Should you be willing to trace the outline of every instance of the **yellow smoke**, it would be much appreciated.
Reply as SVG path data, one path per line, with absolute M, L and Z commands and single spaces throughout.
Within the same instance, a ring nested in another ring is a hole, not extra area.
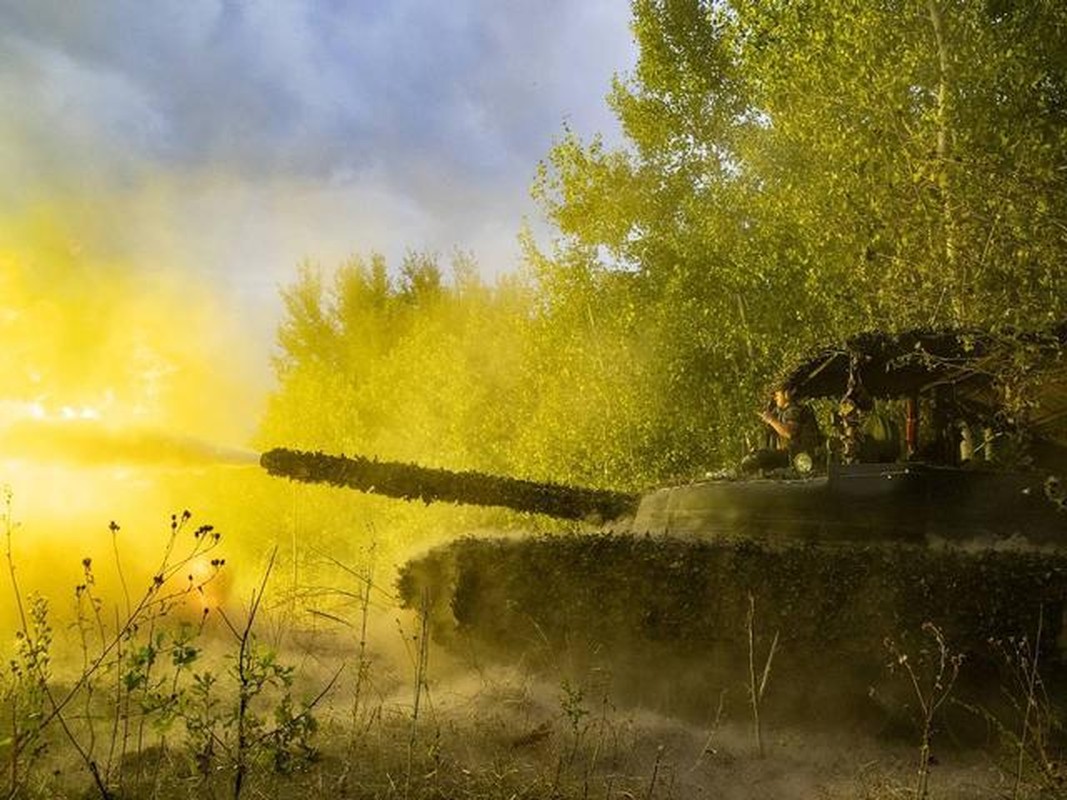
M 62 209 L 47 215 L 36 209 L 17 224 L 0 225 L 0 333 L 6 345 L 0 355 L 0 403 L 30 403 L 52 415 L 67 413 L 63 409 L 88 409 L 107 422 L 194 428 L 193 434 L 210 436 L 249 435 L 248 390 L 231 379 L 249 372 L 241 356 L 248 351 L 232 316 L 208 286 L 184 279 L 180 269 L 156 263 L 135 263 L 97 256 L 88 247 L 100 234 L 81 235 L 87 221 L 64 226 Z
M 121 522 L 121 543 L 130 573 L 148 572 L 168 536 L 170 514 L 190 506 L 201 521 L 240 518 L 241 491 L 230 491 L 216 463 L 256 462 L 242 447 L 254 433 L 262 390 L 248 377 L 263 368 L 250 355 L 256 351 L 213 286 L 186 277 L 189 273 L 173 254 L 133 257 L 112 243 L 125 216 L 122 208 L 84 199 L 42 204 L 0 220 L 0 484 L 12 494 L 13 545 L 23 587 L 52 594 L 59 605 L 79 578 L 81 558 L 108 561 L 113 548 L 112 519 Z M 0 580 L 0 608 L 9 606 L 9 582 Z M 175 479 L 178 467 L 190 473 Z
M 0 433 L 0 451 L 20 460 L 57 462 L 88 466 L 103 466 L 108 465 L 174 467 L 190 466 L 258 464 L 259 456 L 253 451 L 217 445 L 205 440 L 175 435 L 161 430 L 130 427 L 115 428 L 100 424 L 88 409 L 73 412 L 83 415 L 56 421 L 19 421 Z

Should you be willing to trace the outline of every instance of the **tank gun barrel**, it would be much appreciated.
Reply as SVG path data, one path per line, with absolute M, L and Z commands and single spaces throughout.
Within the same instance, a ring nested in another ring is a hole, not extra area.
M 260 464 L 269 474 L 309 483 L 321 483 L 413 501 L 420 500 L 426 503 L 439 501 L 510 508 L 517 511 L 534 512 L 565 519 L 613 520 L 633 514 L 639 500 L 638 496 L 613 491 L 537 482 L 470 471 L 452 471 L 399 462 L 381 461 L 360 456 L 331 455 L 322 453 L 276 448 L 261 454 Z

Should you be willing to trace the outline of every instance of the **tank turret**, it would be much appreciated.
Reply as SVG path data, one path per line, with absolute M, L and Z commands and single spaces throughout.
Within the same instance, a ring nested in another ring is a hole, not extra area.
M 424 502 L 452 502 L 499 507 L 594 523 L 614 531 L 719 538 L 780 539 L 814 541 L 895 541 L 995 546 L 1005 541 L 1067 550 L 1067 504 L 1060 475 L 1067 467 L 1067 369 L 1059 355 L 1067 340 L 1067 324 L 1043 333 L 997 337 L 974 331 L 912 331 L 896 334 L 867 333 L 811 356 L 778 384 L 802 400 L 841 399 L 861 387 L 868 397 L 894 406 L 902 417 L 893 427 L 908 433 L 895 458 L 862 464 L 827 452 L 811 473 L 782 469 L 763 475 L 703 480 L 653 490 L 642 495 L 350 456 L 278 448 L 262 454 L 261 465 L 272 475 Z M 1005 418 L 998 377 L 1004 364 L 1016 369 L 1021 352 L 1033 361 L 1027 374 L 1032 393 L 1026 427 L 1017 419 L 995 431 Z M 1000 450 L 999 436 L 1007 444 L 1025 441 L 1028 451 L 1011 461 L 992 456 Z M 950 437 L 970 425 L 983 432 L 981 458 L 974 438 L 955 443 Z
M 1047 477 L 1038 472 L 1019 473 L 912 463 L 832 465 L 826 473 L 806 476 L 783 474 L 759 478 L 713 479 L 656 489 L 641 495 L 531 481 L 468 471 L 458 472 L 406 463 L 278 448 L 263 454 L 260 463 L 270 474 L 303 482 L 325 484 L 412 501 L 447 502 L 499 507 L 585 522 L 614 531 L 708 538 L 740 538 L 826 542 L 871 541 L 993 545 L 1006 540 L 1033 545 L 1067 547 L 1067 516 Z

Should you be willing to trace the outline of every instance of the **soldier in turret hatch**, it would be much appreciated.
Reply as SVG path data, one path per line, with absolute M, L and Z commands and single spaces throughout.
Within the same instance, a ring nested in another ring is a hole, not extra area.
M 774 391 L 772 404 L 758 415 L 767 428 L 768 438 L 767 446 L 750 453 L 741 462 L 741 471 L 750 472 L 782 468 L 792 465 L 800 472 L 807 472 L 820 462 L 819 456 L 822 444 L 822 436 L 815 416 L 810 406 L 795 401 L 790 388 L 780 387 Z

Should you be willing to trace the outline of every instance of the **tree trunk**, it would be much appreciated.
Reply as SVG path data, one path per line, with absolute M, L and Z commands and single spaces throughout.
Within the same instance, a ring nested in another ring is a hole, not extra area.
M 937 0 L 927 0 L 928 12 L 936 43 L 938 60 L 936 167 L 936 182 L 941 201 L 945 266 L 945 271 L 951 278 L 951 309 L 954 323 L 961 324 L 967 322 L 968 310 L 967 295 L 969 290 L 966 268 L 958 252 L 956 215 L 953 203 L 951 136 L 948 108 L 949 80 L 949 57 L 943 21 Z

